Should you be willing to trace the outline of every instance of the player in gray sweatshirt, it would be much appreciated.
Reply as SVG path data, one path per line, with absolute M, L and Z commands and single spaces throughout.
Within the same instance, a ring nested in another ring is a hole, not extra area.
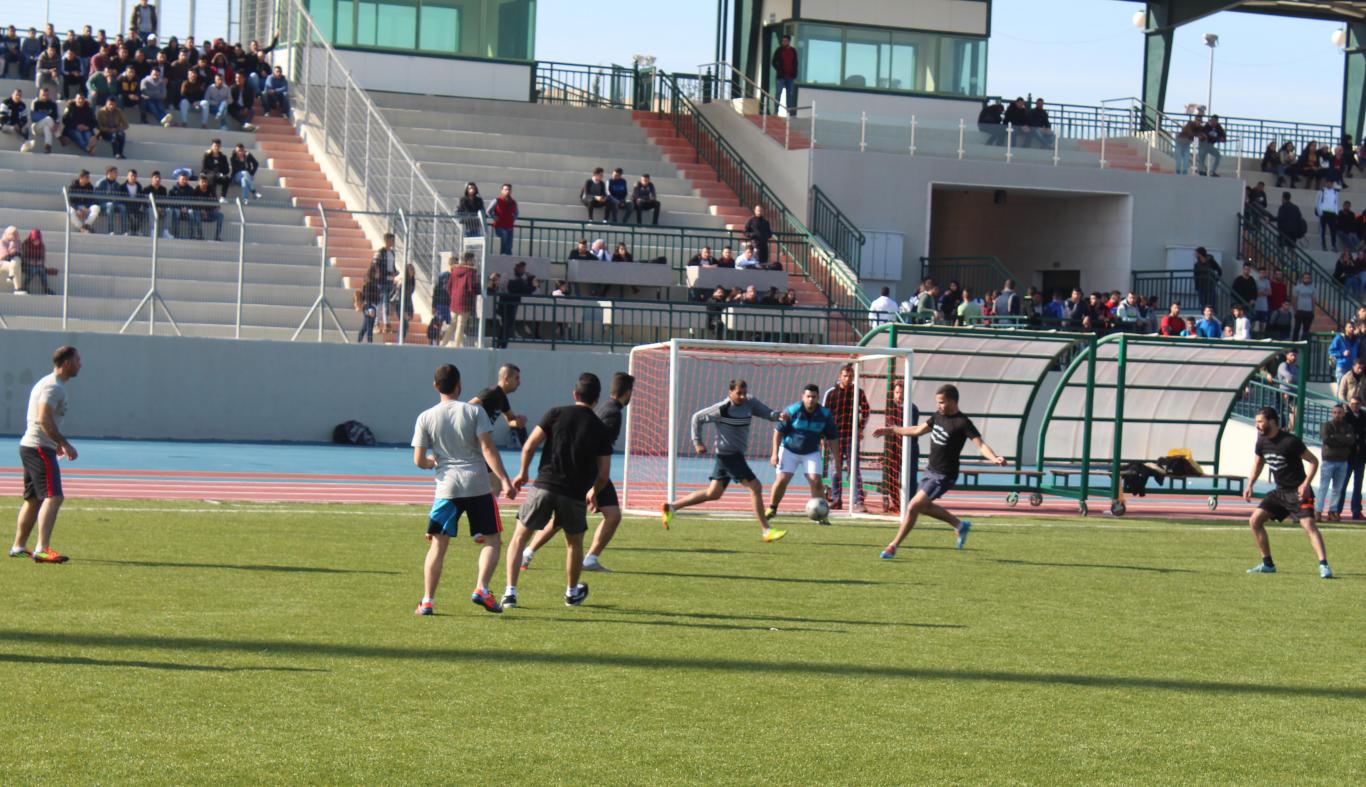
M 678 500 L 663 504 L 661 510 L 663 526 L 667 529 L 671 525 L 675 512 L 684 508 L 719 499 L 733 479 L 751 493 L 754 513 L 762 528 L 762 539 L 766 542 L 776 541 L 786 535 L 786 531 L 769 528 L 764 510 L 762 485 L 746 462 L 745 455 L 749 445 L 750 428 L 753 417 L 773 421 L 787 418 L 786 414 L 773 410 L 762 402 L 748 395 L 747 383 L 741 379 L 730 380 L 728 398 L 694 414 L 691 421 L 691 436 L 698 456 L 705 455 L 707 449 L 701 432 L 704 423 L 715 423 L 714 460 L 708 487 L 694 492 Z

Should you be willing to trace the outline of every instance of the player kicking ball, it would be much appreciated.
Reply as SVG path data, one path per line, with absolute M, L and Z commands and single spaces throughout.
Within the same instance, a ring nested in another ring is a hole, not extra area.
M 810 384 L 804 387 L 801 401 L 788 406 L 784 412 L 787 417 L 778 422 L 774 431 L 771 463 L 779 469 L 765 517 L 770 520 L 777 515 L 778 507 L 793 476 L 801 469 L 809 482 L 811 498 L 824 501 L 824 489 L 822 479 L 822 439 L 831 456 L 840 456 L 839 430 L 830 409 L 819 404 L 820 390 L 816 385 Z M 817 524 L 829 526 L 828 515 L 817 520 Z
M 943 385 L 935 392 L 936 412 L 923 423 L 912 427 L 882 427 L 873 431 L 876 438 L 890 435 L 918 437 L 928 433 L 932 436 L 926 469 L 921 475 L 918 489 L 902 516 L 896 538 L 879 554 L 882 559 L 893 559 L 899 546 L 912 530 L 919 515 L 924 514 L 950 524 L 957 532 L 956 547 L 962 550 L 972 525 L 970 521 L 960 519 L 935 502 L 954 487 L 959 473 L 962 448 L 970 439 L 987 460 L 1002 466 L 1007 460 L 994 452 L 983 440 L 970 419 L 958 410 L 959 392 L 955 385 Z
M 497 515 L 487 466 L 499 480 L 509 499 L 516 498 L 516 489 L 509 480 L 491 436 L 492 424 L 479 406 L 460 402 L 460 373 L 456 366 L 445 364 L 436 369 L 433 386 L 440 395 L 440 403 L 418 415 L 412 442 L 414 463 L 418 468 L 435 470 L 436 492 L 428 523 L 426 538 L 430 543 L 424 566 L 424 595 L 415 613 L 421 616 L 434 615 L 434 601 L 450 539 L 458 535 L 458 521 L 463 514 L 466 518 L 471 535 L 482 538 L 477 563 L 477 582 L 470 601 L 490 612 L 501 613 L 503 608 L 487 588 L 499 556 L 501 526 Z
M 1275 489 L 1264 497 L 1248 520 L 1262 558 L 1262 563 L 1250 569 L 1247 573 L 1276 573 L 1276 567 L 1272 559 L 1265 524 L 1269 518 L 1278 521 L 1294 516 L 1309 536 L 1310 542 L 1319 560 L 1320 578 L 1329 579 L 1334 576 L 1328 564 L 1322 535 L 1315 523 L 1315 509 L 1312 482 L 1319 468 L 1319 460 L 1297 436 L 1280 428 L 1278 412 L 1273 408 L 1268 407 L 1260 410 L 1254 419 L 1259 435 L 1255 448 L 1256 458 L 1243 495 L 1246 501 L 1251 501 L 1254 485 L 1265 465 L 1270 467 Z M 1307 474 L 1304 468 L 1306 462 L 1311 466 Z
M 708 487 L 671 502 L 664 503 L 661 508 L 663 528 L 668 529 L 676 512 L 685 508 L 720 499 L 731 481 L 736 481 L 749 491 L 755 515 L 761 527 L 761 537 L 764 542 L 774 542 L 784 537 L 787 531 L 770 529 L 763 505 L 762 486 L 746 461 L 745 455 L 749 442 L 751 419 L 760 418 L 771 421 L 779 420 L 783 415 L 749 395 L 746 380 L 731 379 L 727 399 L 693 414 L 691 422 L 691 433 L 696 452 L 700 457 L 706 454 L 706 446 L 702 439 L 702 425 L 711 422 L 715 423 L 715 457 Z

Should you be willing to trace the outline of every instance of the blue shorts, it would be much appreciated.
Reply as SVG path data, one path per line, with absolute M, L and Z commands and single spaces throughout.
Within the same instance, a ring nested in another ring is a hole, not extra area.
M 458 537 L 458 523 L 462 514 L 467 515 L 469 531 L 473 534 L 489 536 L 498 534 L 502 530 L 492 493 L 477 496 L 460 498 L 435 500 L 430 512 L 427 535 L 444 535 L 450 537 Z
M 925 492 L 931 501 L 936 500 L 942 497 L 954 488 L 957 479 L 950 479 L 940 474 L 926 470 L 921 473 L 918 489 Z
M 715 454 L 710 480 L 722 482 L 723 486 L 728 485 L 730 481 L 745 482 L 756 479 L 756 477 L 742 454 Z

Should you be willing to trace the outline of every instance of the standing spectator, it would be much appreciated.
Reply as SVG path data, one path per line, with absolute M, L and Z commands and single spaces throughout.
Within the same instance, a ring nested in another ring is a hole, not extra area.
M 249 197 L 259 201 L 262 197 L 254 187 L 254 177 L 260 165 L 252 154 L 248 152 L 244 144 L 238 143 L 235 147 L 229 163 L 231 168 L 230 182 L 238 184 L 243 204 L 247 203 Z
M 1252 318 L 1254 331 L 1260 332 L 1265 329 L 1271 311 L 1270 304 L 1270 298 L 1272 290 L 1272 283 L 1266 267 L 1263 265 L 1258 268 L 1256 276 L 1256 298 L 1253 304 Z
M 27 289 L 22 286 L 23 278 L 23 260 L 18 228 L 12 225 L 5 228 L 0 238 L 0 273 L 15 292 L 23 292 Z
M 859 459 L 852 454 L 863 447 L 852 442 L 855 399 L 854 364 L 845 364 L 839 371 L 837 384 L 826 391 L 821 404 L 833 413 L 836 425 L 840 432 L 840 456 L 829 456 L 831 483 L 831 508 L 836 510 L 843 509 L 843 474 L 846 466 L 850 468 L 852 492 L 852 512 L 864 513 L 864 496 Z M 860 445 L 870 412 L 869 403 L 862 390 L 857 389 L 858 422 Z
M 137 171 L 131 168 L 127 173 L 118 193 L 120 197 L 125 197 L 120 202 L 124 209 L 124 227 L 127 235 L 141 235 L 144 221 L 146 216 L 145 199 Z
M 383 273 L 379 279 L 382 290 L 382 302 L 378 310 L 377 318 L 382 324 L 383 333 L 390 333 L 392 325 L 389 310 L 389 304 L 393 297 L 394 290 L 393 286 L 397 279 L 396 239 L 394 233 L 384 233 L 382 245 L 376 250 L 371 263 L 371 268 L 377 268 Z
M 955 280 L 951 280 L 947 286 L 947 290 L 940 296 L 937 306 L 942 315 L 942 323 L 949 325 L 957 324 L 958 307 L 963 297 L 959 283 Z
M 1344 324 L 1340 333 L 1335 335 L 1329 346 L 1329 353 L 1333 360 L 1335 369 L 1335 382 L 1339 382 L 1351 369 L 1358 356 L 1359 347 L 1355 323 L 1349 321 Z M 1345 401 L 1349 397 L 1338 397 Z
M 1199 137 L 1198 154 L 1198 167 L 1200 176 L 1218 177 L 1217 169 L 1222 160 L 1222 155 L 1216 146 L 1226 141 L 1227 136 L 1217 114 L 1212 114 L 1201 130 Z
M 977 118 L 978 130 L 986 135 L 985 145 L 994 146 L 1004 145 L 1006 137 L 1003 114 L 1005 108 L 998 100 L 985 105 Z
M 1315 291 L 1310 272 L 1306 272 L 1302 275 L 1300 283 L 1293 288 L 1292 295 L 1294 306 L 1294 326 L 1292 332 L 1292 341 L 1308 341 L 1314 316 L 1314 303 Z
M 743 234 L 746 239 L 754 244 L 757 257 L 761 263 L 767 263 L 769 256 L 769 245 L 773 232 L 769 222 L 764 215 L 764 209 L 762 205 L 754 205 L 753 216 L 748 219 L 744 227 Z
M 1205 247 L 1201 246 L 1194 251 L 1193 275 L 1200 306 L 1213 305 L 1217 304 L 1217 284 L 1222 278 L 1222 270 L 1217 261 L 1207 251 Z
M 362 312 L 363 321 L 357 337 L 357 343 L 373 343 L 374 327 L 378 317 L 379 310 L 387 301 L 384 296 L 385 288 L 383 284 L 383 272 L 372 265 L 367 271 L 366 281 L 361 290 L 357 291 L 355 298 L 355 306 L 357 310 Z
M 1321 246 L 1324 251 L 1328 251 L 1330 238 L 1332 245 L 1332 251 L 1337 251 L 1337 215 L 1339 208 L 1339 200 L 1338 187 L 1336 183 L 1328 182 L 1318 191 L 1315 213 L 1319 218 Z
M 609 206 L 608 211 L 609 216 L 614 221 L 618 220 L 628 224 L 632 206 L 631 197 L 631 189 L 624 176 L 622 168 L 618 167 L 613 170 L 611 178 L 607 181 L 608 202 Z
M 892 433 L 885 438 L 883 457 L 883 475 L 882 492 L 884 513 L 898 513 L 900 509 L 901 485 L 901 474 L 903 459 L 902 437 Z M 885 425 L 892 428 L 904 426 L 904 381 L 899 377 L 893 380 L 885 413 Z M 911 453 L 908 465 L 909 474 L 908 489 L 916 489 L 918 484 L 919 438 L 909 438 Z M 910 422 L 917 425 L 920 421 L 918 407 L 911 403 Z
M 1037 97 L 1034 107 L 1030 109 L 1027 116 L 1028 128 L 1028 139 L 1038 142 L 1041 148 L 1051 147 L 1055 141 L 1055 136 L 1051 129 L 1051 122 L 1045 107 L 1044 99 Z
M 193 194 L 193 199 L 200 204 L 194 208 L 191 214 L 191 226 L 195 231 L 198 239 L 204 239 L 202 226 L 204 221 L 213 221 L 215 225 L 215 234 L 214 241 L 222 241 L 221 235 L 224 219 L 223 211 L 219 209 L 217 203 L 222 200 L 215 197 L 215 190 L 206 174 L 201 173 Z
M 1361 398 L 1366 397 L 1366 359 L 1357 356 L 1352 361 L 1348 370 L 1338 379 L 1335 391 L 1339 400 L 1350 402 L 1351 398 Z
M 1186 328 L 1185 322 L 1180 315 L 1180 304 L 1177 302 L 1172 302 L 1169 309 L 1169 313 L 1161 320 L 1159 328 L 1160 335 L 1172 337 L 1179 336 Z
M 589 222 L 594 221 L 594 211 L 600 208 L 604 210 L 604 223 L 615 218 L 615 212 L 608 201 L 606 186 L 603 176 L 604 169 L 599 167 L 594 169 L 592 175 L 583 184 L 579 198 L 581 203 L 586 207 Z
M 441 273 L 438 277 L 431 293 L 431 304 L 433 315 L 433 323 L 448 325 L 452 322 L 450 284 L 452 276 L 456 269 L 460 267 L 461 259 L 451 254 L 448 261 L 448 270 Z M 438 340 L 435 344 L 441 344 Z
M 1348 407 L 1345 418 L 1352 427 L 1355 439 L 1354 447 L 1349 459 L 1349 469 L 1353 488 L 1351 500 L 1352 520 L 1357 521 L 1362 520 L 1362 484 L 1364 472 L 1366 468 L 1366 413 L 1361 410 L 1362 400 L 1359 395 L 1354 395 L 1347 400 Z M 1362 374 L 1359 363 L 1354 365 L 1354 370 Z
M 123 189 L 118 180 L 118 168 L 110 165 L 106 170 L 105 176 L 94 184 L 94 192 L 107 198 L 102 203 L 102 209 L 107 219 L 110 236 L 122 230 L 122 225 L 126 224 L 126 205 L 116 197 L 123 196 Z
M 1264 211 L 1268 209 L 1268 203 L 1264 181 L 1259 181 L 1256 185 L 1248 189 L 1246 200 L 1248 203 L 1257 207 Z
M 123 112 L 119 107 L 115 98 L 111 96 L 106 99 L 102 108 L 96 113 L 96 126 L 99 139 L 110 142 L 114 158 L 118 160 L 124 159 L 124 151 L 126 139 L 126 131 L 129 125 Z
M 1122 330 L 1143 334 L 1148 332 L 1148 326 L 1135 293 L 1129 292 L 1126 296 L 1124 302 L 1118 305 L 1115 311 L 1115 318 L 1121 326 Z
M 799 57 L 796 49 L 791 46 L 791 37 L 785 34 L 780 37 L 779 47 L 775 50 L 770 61 L 775 73 L 774 80 L 774 101 L 780 101 L 785 97 L 788 116 L 795 117 L 798 109 L 796 81 L 800 72 L 799 65 Z
M 642 174 L 632 192 L 631 204 L 636 213 L 637 225 L 641 225 L 645 211 L 653 211 L 652 220 L 652 225 L 658 225 L 661 204 L 658 199 L 655 187 L 652 183 L 649 174 Z
M 519 261 L 514 267 L 514 274 L 507 284 L 507 293 L 501 300 L 501 307 L 499 311 L 500 321 L 500 332 L 499 347 L 504 348 L 508 347 L 508 341 L 515 327 L 517 313 L 521 297 L 534 294 L 535 290 L 534 278 L 526 275 L 526 261 Z
M 519 215 L 517 203 L 512 197 L 512 186 L 508 183 L 503 183 L 500 192 L 488 214 L 493 220 L 494 231 L 500 242 L 500 255 L 512 255 L 514 226 Z
M 181 168 L 173 172 L 177 180 L 168 193 L 171 203 L 168 213 L 170 220 L 166 230 L 171 237 L 184 239 L 195 237 L 194 229 L 197 225 L 196 211 L 192 207 L 195 197 L 196 186 L 189 182 L 189 168 Z
M 1018 97 L 1005 109 L 1004 118 L 1004 123 L 1011 131 L 1015 140 L 1011 145 L 1026 146 L 1028 141 L 1028 111 L 1023 97 Z M 1023 141 L 1019 141 L 1021 137 L 1025 137 Z
M 139 0 L 138 5 L 134 6 L 129 25 L 130 29 L 137 32 L 140 37 L 145 39 L 158 33 L 159 27 L 157 8 L 147 0 Z
M 1231 288 L 1234 294 L 1246 304 L 1250 306 L 1257 300 L 1257 280 L 1252 274 L 1252 265 L 1244 262 L 1241 273 L 1233 282 Z
M 447 295 L 450 305 L 448 317 L 452 318 L 449 344 L 455 347 L 463 347 L 468 323 L 472 315 L 476 314 L 476 299 L 479 283 L 474 252 L 465 252 L 460 259 L 460 264 L 456 265 L 453 257 L 448 286 Z
M 67 102 L 62 118 L 63 140 L 70 139 L 92 156 L 98 139 L 95 134 L 97 125 L 96 114 L 83 94 L 77 94 L 71 101 Z
M 278 108 L 282 117 L 286 117 L 290 114 L 289 89 L 288 81 L 284 75 L 282 67 L 277 65 L 274 69 L 272 75 L 266 78 L 260 91 L 263 111 L 266 116 L 270 116 L 271 112 Z
M 1251 320 L 1247 317 L 1246 310 L 1243 306 L 1239 305 L 1232 306 L 1233 326 L 1225 326 L 1234 328 L 1232 338 L 1240 340 L 1252 340 Z
M 868 313 L 870 327 L 876 327 L 883 324 L 897 321 L 899 311 L 895 300 L 890 297 L 890 287 L 883 286 L 880 292 L 880 296 L 871 302 Z
M 164 200 L 168 194 L 167 190 L 162 184 L 160 171 L 154 170 L 151 174 L 149 184 L 142 187 L 140 195 L 149 202 Z M 149 234 L 156 232 L 156 224 L 162 224 L 161 236 L 168 239 L 172 237 L 168 229 L 164 224 L 165 209 L 161 207 L 155 207 L 155 223 L 148 222 Z M 149 217 L 154 214 L 148 213 Z
M 1297 351 L 1291 350 L 1286 353 L 1284 361 L 1277 367 L 1276 382 L 1283 393 L 1282 398 L 1283 406 L 1288 415 L 1287 428 L 1293 431 L 1295 424 L 1295 415 L 1296 407 L 1292 398 L 1298 394 L 1298 387 L 1300 371 L 1297 361 Z
M 1203 120 L 1202 115 L 1197 114 L 1185 124 L 1178 133 L 1175 140 L 1175 175 L 1187 175 L 1191 169 L 1191 146 L 1203 132 Z
M 1320 516 L 1327 521 L 1340 521 L 1346 482 L 1350 467 L 1350 460 L 1356 444 L 1355 428 L 1345 418 L 1345 409 L 1342 404 L 1335 404 L 1332 408 L 1330 420 L 1324 422 L 1320 429 L 1322 461 L 1320 469 L 1321 475 L 1318 492 L 1320 500 Z
M 68 186 L 69 210 L 69 217 L 73 227 L 83 233 L 93 233 L 93 225 L 101 213 L 101 208 L 98 199 L 94 197 L 94 187 L 90 179 L 90 171 L 82 169 L 76 179 Z
M 1021 301 L 1015 290 L 1016 284 L 1013 279 L 1006 279 L 1001 292 L 994 300 L 994 314 L 1013 317 L 1021 314 Z
M 1197 334 L 1200 338 L 1215 339 L 1222 338 L 1223 332 L 1223 327 L 1221 323 L 1214 315 L 1214 309 L 1210 306 L 1205 306 L 1203 310 L 1203 317 L 1197 324 Z
M 955 324 L 969 326 L 976 326 L 982 323 L 983 310 L 981 302 L 973 298 L 969 288 L 965 287 L 961 289 L 961 299 L 957 307 Z
M 211 187 L 220 190 L 219 202 L 225 202 L 228 188 L 232 181 L 233 170 L 228 158 L 222 150 L 222 141 L 216 138 L 211 140 L 211 145 L 202 158 L 200 171 L 202 179 L 206 177 Z
M 1284 304 L 1288 303 L 1288 296 L 1289 292 L 1286 283 L 1282 277 L 1281 271 L 1277 268 L 1272 270 L 1268 300 L 1268 309 L 1273 312 L 1280 310 Z
M 477 237 L 482 235 L 480 217 L 487 215 L 484 201 L 480 195 L 477 184 L 467 181 L 462 196 L 457 205 L 457 216 L 461 221 L 465 237 Z
M 238 72 L 230 89 L 230 100 L 228 108 L 228 114 L 239 123 L 243 131 L 251 132 L 257 130 L 252 121 L 254 117 L 254 107 L 256 99 L 256 92 L 249 83 L 246 74 Z

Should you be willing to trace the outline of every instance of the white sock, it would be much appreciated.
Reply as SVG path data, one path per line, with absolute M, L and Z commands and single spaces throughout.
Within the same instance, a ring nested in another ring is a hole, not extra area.
M 422 600 L 423 605 L 430 604 L 434 603 L 434 599 L 428 596 L 424 596 Z
M 505 587 L 505 595 L 516 595 L 516 587 L 511 585 Z
M 535 552 L 533 548 L 528 546 L 524 549 L 522 553 L 524 557 L 529 557 L 534 556 Z

